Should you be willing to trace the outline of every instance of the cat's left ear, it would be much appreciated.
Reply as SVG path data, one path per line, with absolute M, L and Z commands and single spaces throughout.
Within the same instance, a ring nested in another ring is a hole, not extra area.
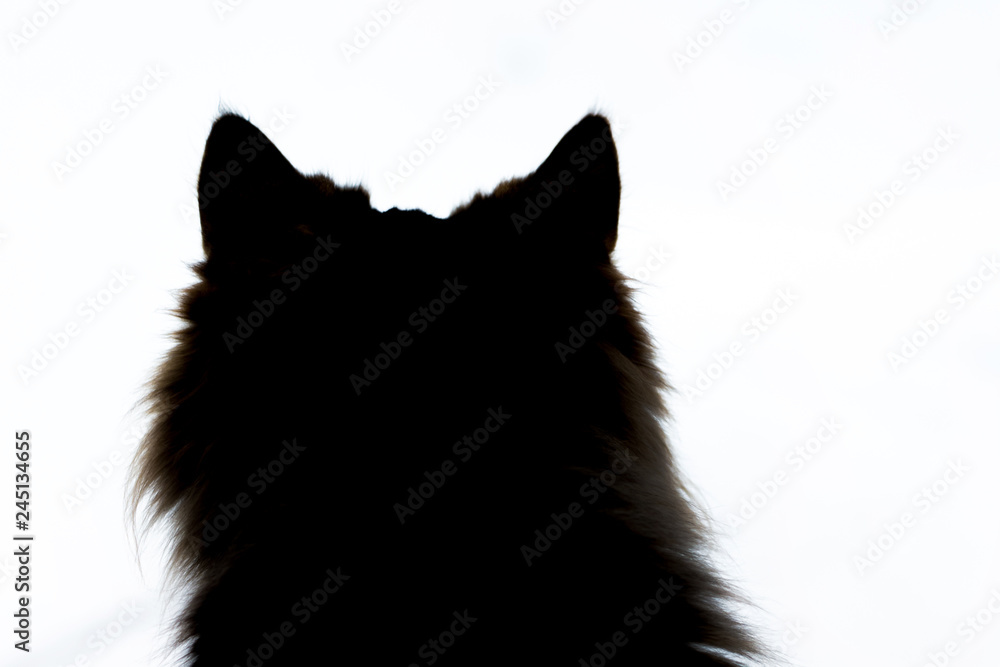
M 231 256 L 251 256 L 272 241 L 277 229 L 286 220 L 288 201 L 294 201 L 298 189 L 304 187 L 305 179 L 258 128 L 243 118 L 234 114 L 224 114 L 215 121 L 207 140 L 198 182 L 198 197 L 204 248 L 207 255 L 218 252 Z
M 621 188 L 617 152 L 608 119 L 600 115 L 592 114 L 585 117 L 564 136 L 539 168 L 518 185 L 515 210 L 511 217 L 518 234 L 540 233 L 554 233 L 562 237 L 602 243 L 609 255 L 616 245 Z

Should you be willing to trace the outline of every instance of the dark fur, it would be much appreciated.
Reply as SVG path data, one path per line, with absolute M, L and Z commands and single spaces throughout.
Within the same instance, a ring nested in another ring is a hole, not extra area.
M 683 488 L 662 431 L 664 381 L 622 275 L 610 260 L 617 233 L 620 186 L 614 142 L 591 161 L 576 151 L 611 131 L 604 117 L 589 115 L 570 131 L 536 173 L 478 196 L 444 220 L 416 211 L 374 211 L 363 189 L 336 187 L 327 177 L 300 175 L 266 139 L 244 143 L 260 131 L 241 118 L 227 114 L 217 120 L 208 139 L 199 184 L 205 260 L 194 267 L 200 280 L 184 292 L 178 312 L 186 322 L 147 399 L 154 419 L 133 471 L 133 513 L 146 501 L 145 524 L 168 521 L 175 544 L 171 571 L 192 594 L 176 635 L 195 665 L 240 665 L 286 621 L 295 631 L 263 665 L 430 665 L 426 643 L 448 629 L 456 611 L 477 619 L 434 664 L 449 665 L 581 665 L 620 632 L 626 641 L 609 665 L 732 665 L 760 659 L 765 653 L 731 614 L 736 598 L 709 565 L 705 528 Z M 404 330 L 413 342 L 359 396 L 349 380 Z M 288 299 L 230 354 L 224 336 L 277 288 Z M 402 526 L 394 508 L 450 458 L 457 469 Z M 521 550 L 576 501 L 584 512 L 528 566 Z M 610 298 L 618 311 L 563 362 L 556 348 Z M 465 462 L 452 445 L 483 426 L 489 408 L 502 408 L 511 418 Z M 615 450 L 628 448 L 636 462 L 590 505 L 580 488 L 613 464 Z M 467 288 L 420 334 L 408 318 L 455 279 Z M 516 215 L 565 169 L 574 179 L 534 221 L 516 230 Z M 248 478 L 293 439 L 306 449 L 262 490 Z M 296 290 L 286 272 L 328 237 L 340 245 Z M 348 578 L 306 622 L 292 610 L 338 569 Z M 661 580 L 681 588 L 638 632 L 624 619 L 661 589 Z M 216 539 L 205 540 L 204 523 L 215 520 L 243 494 L 252 502 Z M 239 169 L 228 181 L 220 175 L 234 159 Z

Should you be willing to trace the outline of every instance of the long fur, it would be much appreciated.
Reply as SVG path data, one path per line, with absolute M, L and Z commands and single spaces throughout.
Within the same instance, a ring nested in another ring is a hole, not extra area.
M 185 323 L 146 400 L 153 420 L 132 471 L 131 515 L 145 529 L 164 521 L 172 531 L 171 575 L 191 596 L 173 639 L 192 665 L 589 665 L 735 665 L 764 660 L 769 654 L 734 616 L 741 600 L 711 567 L 709 534 L 680 477 L 663 432 L 665 383 L 624 275 L 613 264 L 620 194 L 617 155 L 606 119 L 590 114 L 571 130 L 537 171 L 478 196 L 442 221 L 418 211 L 374 211 L 363 189 L 339 187 L 323 176 L 301 176 L 257 129 L 238 116 L 223 115 L 209 136 L 199 182 L 205 260 L 194 267 L 199 280 L 183 293 L 177 312 Z

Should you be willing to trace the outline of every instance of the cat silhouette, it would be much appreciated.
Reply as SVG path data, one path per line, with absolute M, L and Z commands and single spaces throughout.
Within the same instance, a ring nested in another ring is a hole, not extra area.
M 703 520 L 686 493 L 663 433 L 665 383 L 625 277 L 614 265 L 621 187 L 615 143 L 607 119 L 589 114 L 570 130 L 535 171 L 475 197 L 442 220 L 417 210 L 374 210 L 366 190 L 299 173 L 259 129 L 235 114 L 218 117 L 207 140 L 197 188 L 205 259 L 193 267 L 198 279 L 181 296 L 176 344 L 154 378 L 147 404 L 154 420 L 133 467 L 132 510 L 148 527 L 161 521 L 172 529 L 171 574 L 188 596 L 174 639 L 190 664 L 252 667 L 286 665 L 734 665 L 760 659 L 766 652 L 732 612 L 739 597 L 710 565 L 711 546 Z

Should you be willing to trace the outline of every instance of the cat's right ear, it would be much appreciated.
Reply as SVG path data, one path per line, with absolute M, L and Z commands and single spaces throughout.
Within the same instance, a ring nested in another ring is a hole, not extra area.
M 215 121 L 207 140 L 198 182 L 198 198 L 204 248 L 207 255 L 218 253 L 237 257 L 258 251 L 267 244 L 283 220 L 282 209 L 305 182 L 304 178 L 280 152 L 261 130 L 245 119 L 234 114 L 224 114 Z
M 610 124 L 604 116 L 592 114 L 586 116 L 563 137 L 540 167 L 517 186 L 517 207 L 511 218 L 518 235 L 527 234 L 529 229 L 535 234 L 566 240 L 575 240 L 591 247 L 602 247 L 609 255 L 616 246 L 621 189 L 617 152 Z

